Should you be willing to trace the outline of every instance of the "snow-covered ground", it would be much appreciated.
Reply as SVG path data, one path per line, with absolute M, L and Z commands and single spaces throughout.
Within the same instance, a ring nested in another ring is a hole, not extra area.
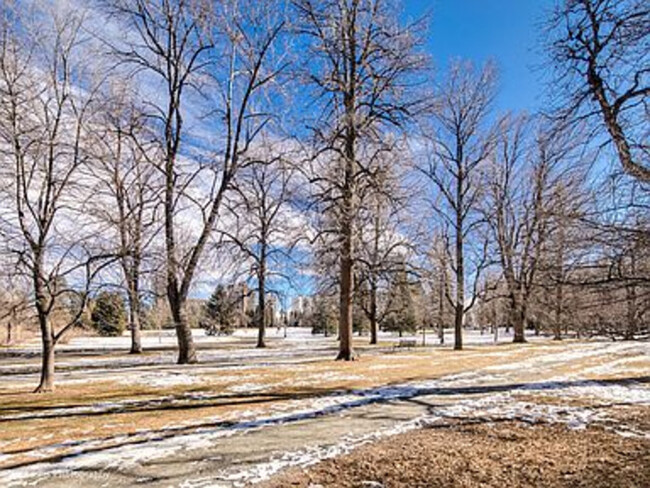
M 122 351 L 130 349 L 130 336 L 126 331 L 121 337 L 80 336 L 72 338 L 68 342 L 57 346 L 58 351 Z M 313 335 L 310 328 L 299 328 L 289 327 L 285 329 L 269 328 L 267 334 L 271 340 L 280 339 L 288 343 L 293 343 L 296 347 L 312 349 L 315 345 L 332 344 L 336 338 L 332 336 L 326 338 L 321 335 Z M 199 346 L 216 344 L 235 345 L 244 340 L 253 341 L 257 336 L 257 330 L 253 328 L 235 329 L 234 334 L 227 336 L 208 336 L 203 329 L 193 329 L 192 332 L 195 343 Z M 513 332 L 500 328 L 497 337 L 486 329 L 483 333 L 476 329 L 468 329 L 464 331 L 463 338 L 464 344 L 468 346 L 511 342 L 513 338 Z M 144 349 L 176 348 L 177 342 L 176 335 L 173 329 L 142 331 L 142 342 Z M 436 331 L 428 329 L 424 335 L 421 331 L 416 334 L 406 334 L 401 338 L 395 333 L 380 331 L 379 340 L 383 342 L 397 343 L 402 339 L 416 339 L 418 346 L 440 346 L 440 341 Z M 40 343 L 35 339 L 26 344 L 2 349 L 4 354 L 36 353 L 40 352 Z M 454 332 L 450 329 L 445 329 L 444 344 L 453 344 Z M 527 340 L 532 341 L 544 340 L 545 336 L 536 336 L 528 331 Z

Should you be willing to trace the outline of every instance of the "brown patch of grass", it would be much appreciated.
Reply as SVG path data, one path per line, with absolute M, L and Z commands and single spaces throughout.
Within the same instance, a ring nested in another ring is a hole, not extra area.
M 598 428 L 590 428 L 585 431 L 573 431 L 559 425 L 537 425 L 533 427 L 514 422 L 506 422 L 498 424 L 476 425 L 459 425 L 441 428 L 428 428 L 396 436 L 358 449 L 348 455 L 321 462 L 310 468 L 290 470 L 260 486 L 266 488 L 323 486 L 345 488 L 379 486 L 390 488 L 443 487 L 521 488 L 535 486 L 551 487 L 622 488 L 650 486 L 650 443 L 646 440 L 625 438 Z

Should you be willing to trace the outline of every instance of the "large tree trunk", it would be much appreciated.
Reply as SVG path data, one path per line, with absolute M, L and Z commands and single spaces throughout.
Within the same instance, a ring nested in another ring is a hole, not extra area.
M 564 249 L 566 244 L 565 241 L 565 222 L 561 220 L 559 227 L 559 241 L 556 256 L 556 287 L 554 319 L 554 340 L 562 340 L 562 333 L 564 290 L 563 284 L 564 280 Z
M 185 307 L 185 301 L 173 299 L 169 297 L 171 311 L 177 336 L 179 349 L 178 354 L 178 364 L 191 364 L 197 362 L 197 357 L 191 330 L 187 318 Z
M 353 226 L 354 204 L 355 142 L 356 135 L 354 117 L 354 95 L 349 95 L 346 100 L 346 108 L 348 123 L 348 131 L 346 135 L 345 154 L 345 166 L 342 205 L 341 230 L 340 298 L 339 339 L 339 353 L 336 359 L 349 361 L 354 359 L 353 344 L 353 294 L 354 290 L 353 273 Z M 350 89 L 350 93 L 354 94 L 354 89 Z
M 137 310 L 130 310 L 130 319 L 131 341 L 131 345 L 130 354 L 142 354 L 141 331 L 139 313 Z
M 339 329 L 339 353 L 336 359 L 349 361 L 354 359 L 353 344 L 353 339 L 352 335 L 353 331 L 353 261 L 352 256 L 353 250 L 352 237 L 352 194 L 349 185 L 346 185 L 345 196 L 343 205 L 344 213 L 341 226 L 341 253 L 340 276 L 340 306 Z M 346 174 L 351 174 L 352 169 L 350 160 L 346 166 Z
M 55 361 L 54 348 L 55 346 L 53 333 L 49 319 L 46 313 L 39 311 L 39 323 L 41 331 L 42 345 L 42 358 L 41 375 L 39 384 L 34 393 L 42 393 L 49 392 L 54 390 L 54 369 Z
M 39 252 L 35 252 L 34 257 L 34 267 L 32 271 L 32 275 L 34 288 L 35 304 L 40 328 L 42 343 L 42 361 L 40 382 L 34 393 L 43 393 L 53 391 L 54 387 L 54 370 L 55 358 L 54 354 L 55 340 L 52 325 L 49 319 L 50 308 L 46 294 L 42 271 L 43 255 Z
M 454 330 L 455 334 L 454 341 L 454 350 L 462 350 L 463 346 L 462 332 L 463 320 L 464 313 L 463 308 L 464 306 L 462 302 L 456 305 L 455 310 L 455 319 Z
M 341 268 L 340 279 L 341 283 L 340 298 L 339 338 L 339 353 L 336 359 L 349 361 L 354 359 L 352 329 L 352 313 L 353 281 L 352 277 L 353 273 L 353 265 L 350 257 L 351 241 L 351 234 L 344 237 L 344 255 L 341 261 Z
M 525 311 L 522 307 L 515 304 L 515 306 L 513 309 L 513 326 L 514 332 L 513 343 L 526 343 L 525 334 Z

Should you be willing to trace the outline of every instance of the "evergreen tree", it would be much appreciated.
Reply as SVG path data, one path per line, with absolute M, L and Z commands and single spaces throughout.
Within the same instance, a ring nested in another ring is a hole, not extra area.
M 91 322 L 100 335 L 107 336 L 120 336 L 125 329 L 127 321 L 125 305 L 123 298 L 119 293 L 104 291 L 99 294 L 96 299 L 94 308 L 91 315 Z
M 334 334 L 337 327 L 337 319 L 334 306 L 327 297 L 317 296 L 315 299 L 312 329 L 312 334 L 318 334 L 322 333 L 326 336 Z
M 385 330 L 397 331 L 401 337 L 404 332 L 411 333 L 415 333 L 417 326 L 417 320 L 415 310 L 415 306 L 412 293 L 412 284 L 409 282 L 406 270 L 406 266 L 402 265 L 395 275 L 390 292 L 392 294 L 391 301 L 391 310 L 384 323 Z
M 200 324 L 210 333 L 229 334 L 233 332 L 237 316 L 237 310 L 236 303 L 223 285 L 218 285 L 213 292 L 205 306 L 203 313 L 203 319 Z

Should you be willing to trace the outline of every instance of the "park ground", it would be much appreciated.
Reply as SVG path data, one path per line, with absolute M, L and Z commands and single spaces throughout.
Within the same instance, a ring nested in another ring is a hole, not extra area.
M 0 349 L 0 486 L 99 487 L 143 486 L 196 488 L 217 487 L 307 487 L 541 486 L 650 487 L 650 342 L 562 341 L 533 336 L 528 344 L 514 345 L 503 331 L 496 345 L 490 335 L 467 331 L 465 351 L 454 351 L 449 344 L 437 345 L 437 338 L 429 335 L 427 345 L 408 349 L 395 347 L 399 339 L 384 334 L 378 346 L 367 346 L 367 337 L 357 338 L 359 361 L 335 363 L 336 339 L 312 336 L 307 329 L 288 329 L 288 336 L 273 328 L 265 350 L 254 349 L 254 331 L 238 331 L 231 337 L 207 337 L 195 330 L 200 364 L 176 366 L 173 331 L 146 333 L 144 355 L 128 355 L 128 338 L 76 338 L 61 346 L 57 355 L 57 389 L 53 394 L 30 394 L 38 379 L 38 343 Z

